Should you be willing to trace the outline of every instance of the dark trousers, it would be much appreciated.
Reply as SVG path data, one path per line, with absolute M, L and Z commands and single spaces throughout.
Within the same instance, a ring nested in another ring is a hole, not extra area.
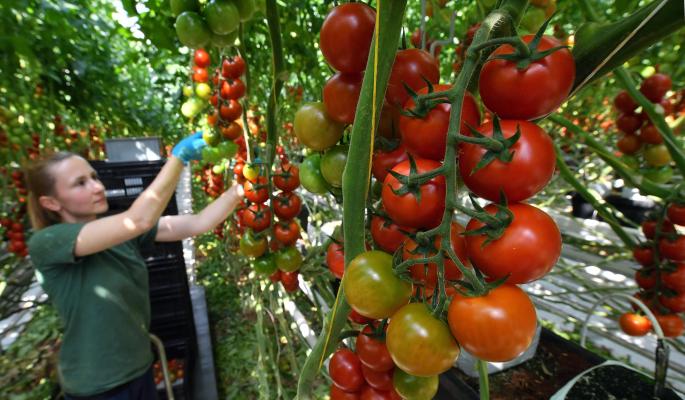
M 157 391 L 154 381 L 152 367 L 145 374 L 127 383 L 101 394 L 83 397 L 81 396 L 73 396 L 65 394 L 65 400 L 157 400 Z

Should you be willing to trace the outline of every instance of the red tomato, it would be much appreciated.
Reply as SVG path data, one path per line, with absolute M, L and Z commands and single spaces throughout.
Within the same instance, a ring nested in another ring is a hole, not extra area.
M 533 303 L 523 290 L 515 285 L 504 284 L 492 290 L 484 296 L 478 297 L 465 297 L 455 293 L 448 310 L 448 321 L 452 333 L 463 348 L 475 357 L 489 362 L 504 362 L 514 359 L 526 350 L 532 342 L 537 326 L 536 312 Z
M 372 163 L 372 174 L 378 181 L 383 182 L 389 171 L 399 163 L 408 159 L 408 155 L 404 146 L 401 144 L 394 149 L 389 151 L 378 150 L 374 151 Z
M 654 239 L 656 234 L 657 221 L 653 220 L 646 220 L 641 224 L 641 228 L 643 233 L 647 239 Z M 668 220 L 664 220 L 662 224 L 661 231 L 663 233 L 671 232 L 675 232 L 675 228 L 672 222 Z
M 646 290 L 653 288 L 656 284 L 656 277 L 653 269 L 648 270 L 641 269 L 635 272 L 635 279 L 638 286 Z
M 267 182 L 266 177 L 260 175 L 254 183 L 248 180 L 243 184 L 245 198 L 254 203 L 264 203 L 269 197 Z
M 659 300 L 662 305 L 666 307 L 674 313 L 685 312 L 685 292 L 681 292 L 676 294 L 673 296 L 667 296 L 663 295 L 659 297 Z
M 404 228 L 384 219 L 379 216 L 373 216 L 371 222 L 371 234 L 378 247 L 384 251 L 392 254 L 402 245 L 407 237 L 404 232 L 412 232 L 415 230 L 411 228 Z
M 197 66 L 193 66 L 193 72 L 192 79 L 197 83 L 206 83 L 208 80 L 208 72 L 206 68 L 204 68 Z
M 320 31 L 319 46 L 325 59 L 335 70 L 347 73 L 358 73 L 364 71 L 366 66 L 375 25 L 375 11 L 364 3 L 346 3 L 333 8 L 324 21 Z
M 672 81 L 669 76 L 661 73 L 655 73 L 643 81 L 641 85 L 640 90 L 652 103 L 659 103 L 663 97 L 672 87 Z
M 383 206 L 389 216 L 396 224 L 413 228 L 431 228 L 440 224 L 445 206 L 445 178 L 441 174 L 420 186 L 420 200 L 412 192 L 401 195 L 394 194 L 393 190 L 399 190 L 403 185 L 392 175 L 388 174 L 384 181 L 382 192 L 382 200 Z M 417 173 L 427 172 L 438 168 L 442 165 L 436 161 L 417 158 L 415 162 L 417 167 Z M 407 159 L 396 166 L 391 170 L 405 176 L 409 176 L 410 170 L 410 163 Z
M 461 234 L 464 232 L 464 227 L 456 222 L 451 222 L 450 241 L 452 248 L 459 259 L 465 267 L 470 267 L 470 262 L 467 256 L 465 237 Z M 426 264 L 417 264 L 410 267 L 412 278 L 417 281 L 424 282 L 426 287 L 429 289 L 435 288 L 437 283 L 437 264 L 433 263 Z M 439 237 L 437 237 L 431 246 L 433 250 L 428 253 L 423 253 L 416 242 L 412 239 L 408 238 L 404 245 L 402 255 L 404 260 L 411 259 L 432 257 L 440 246 Z M 445 255 L 444 260 L 444 271 L 446 280 L 454 281 L 462 278 L 462 273 L 449 257 Z
M 376 371 L 368 367 L 362 363 L 362 371 L 364 378 L 368 385 L 377 390 L 382 391 L 387 391 L 393 389 L 393 385 L 392 381 L 393 375 L 393 370 L 390 370 L 382 372 Z
M 616 124 L 618 129 L 626 134 L 634 134 L 642 125 L 643 121 L 639 116 L 632 114 L 621 114 L 616 120 Z
M 230 81 L 222 81 L 222 87 L 220 93 L 222 98 L 226 99 L 230 99 L 237 100 L 245 95 L 246 89 L 245 85 L 242 80 L 238 79 L 234 79 Z
M 335 242 L 331 242 L 327 248 L 326 257 L 326 262 L 329 269 L 334 276 L 339 279 L 342 279 L 344 272 L 344 253 L 343 246 L 340 244 Z
M 280 275 L 281 281 L 286 291 L 289 293 L 296 291 L 299 287 L 299 271 L 294 271 L 286 272 L 282 270 Z
M 410 97 L 403 84 L 405 84 L 415 91 L 417 91 L 427 85 L 425 79 L 434 84 L 438 83 L 440 78 L 438 62 L 427 51 L 418 49 L 406 49 L 397 52 L 389 79 L 386 94 L 386 100 L 393 105 L 402 107 Z
M 642 143 L 636 135 L 632 134 L 626 134 L 621 137 L 617 142 L 617 148 L 623 153 L 627 155 L 635 154 L 641 147 Z
M 221 127 L 221 133 L 223 138 L 227 140 L 234 140 L 239 137 L 243 134 L 243 129 L 238 123 L 234 122 L 230 122 L 226 125 Z
M 652 325 L 649 319 L 645 316 L 632 313 L 625 313 L 621 315 L 619 320 L 619 324 L 623 332 L 631 336 L 643 336 L 647 334 L 651 329 Z
M 270 281 L 275 283 L 281 280 L 281 271 L 277 269 L 274 273 L 269 276 Z
M 446 148 L 447 134 L 451 107 L 450 103 L 441 103 L 434 108 L 422 119 L 401 115 L 399 128 L 403 143 L 407 150 L 415 156 L 439 161 L 443 160 Z M 475 100 L 471 94 L 466 92 L 463 101 L 460 130 L 461 134 L 470 134 L 467 125 L 474 127 L 480 123 L 480 114 Z M 434 92 L 443 92 L 451 89 L 452 85 L 434 85 Z M 415 107 L 415 100 L 411 98 L 404 104 L 404 110 L 408 111 Z M 428 94 L 428 87 L 423 87 L 416 93 L 421 94 Z
M 230 79 L 238 79 L 245 71 L 246 66 L 244 61 L 241 56 L 235 55 L 237 56 L 230 57 L 224 60 L 222 64 L 222 74 L 225 78 Z
M 353 309 L 352 308 L 348 316 L 348 320 L 355 323 L 362 325 L 368 324 L 374 321 L 373 319 L 369 318 L 366 317 L 360 314 Z
M 665 337 L 677 337 L 681 335 L 685 329 L 685 324 L 681 318 L 676 314 L 667 314 L 665 315 L 656 315 L 656 318 L 663 332 Z
M 275 225 L 274 232 L 274 237 L 281 243 L 286 246 L 294 245 L 297 240 L 300 236 L 300 226 L 294 221 L 292 220 L 285 223 L 281 222 Z
M 614 104 L 617 109 L 621 112 L 625 114 L 633 114 L 636 109 L 637 109 L 638 105 L 629 94 L 626 90 L 621 90 L 614 99 Z
M 279 219 L 284 220 L 289 220 L 300 214 L 302 203 L 300 197 L 296 194 L 292 192 L 285 193 L 281 192 L 274 197 L 273 202 L 274 212 Z
M 357 355 L 349 349 L 345 348 L 341 348 L 334 353 L 329 363 L 329 374 L 335 385 L 348 392 L 354 392 L 360 390 L 364 383 L 364 379 L 361 368 L 361 363 Z
M 230 100 L 222 105 L 221 106 L 219 111 L 222 119 L 230 121 L 234 121 L 238 119 L 242 113 L 242 107 L 238 101 L 234 100 Z
M 275 186 L 284 192 L 290 192 L 294 190 L 298 187 L 300 183 L 299 178 L 299 169 L 297 166 L 287 163 L 288 164 L 283 164 L 276 169 L 273 179 L 273 182 Z
M 549 272 L 559 258 L 561 250 L 561 235 L 558 228 L 553 219 L 540 209 L 524 203 L 509 204 L 509 210 L 514 214 L 510 225 L 505 228 L 501 237 L 486 244 L 487 235 L 470 235 L 466 237 L 467 247 L 467 253 L 474 266 L 490 278 L 497 279 L 510 275 L 506 283 L 515 284 L 527 283 L 540 278 Z M 467 225 L 467 232 L 481 228 L 485 224 L 473 218 Z M 496 211 L 496 205 L 490 204 L 484 208 L 489 214 L 494 215 Z
M 668 219 L 673 223 L 681 226 L 685 226 L 685 205 L 681 204 L 677 204 L 673 203 L 675 204 L 670 204 L 667 210 Z
M 349 124 L 353 123 L 361 89 L 363 75 L 359 73 L 355 73 L 345 74 L 338 72 L 326 82 L 323 91 L 323 102 L 327 112 L 331 119 L 341 123 Z
M 194 53 L 194 62 L 196 66 L 203 68 L 207 68 L 210 64 L 210 57 L 208 53 L 203 49 L 197 49 Z
M 565 100 L 573 86 L 575 75 L 575 63 L 570 51 L 565 48 L 554 52 L 541 59 L 533 61 L 526 69 L 519 69 L 516 61 L 511 61 L 491 58 L 499 55 L 512 54 L 514 50 L 511 45 L 502 45 L 493 52 L 490 59 L 484 65 L 480 73 L 479 88 L 482 100 L 485 106 L 501 118 L 530 120 L 539 118 L 552 112 L 560 106 Z M 562 45 L 555 38 L 543 35 L 538 47 L 538 51 L 544 51 Z M 534 35 L 522 36 L 523 42 L 528 43 L 532 40 Z
M 654 256 L 653 249 L 649 246 L 638 246 L 633 249 L 633 256 L 637 262 L 641 265 L 645 267 L 649 267 L 654 264 Z
M 659 144 L 663 143 L 663 138 L 656 127 L 651 124 L 647 124 L 641 128 L 638 137 L 641 142 L 649 144 Z
M 675 265 L 676 269 L 675 270 L 666 272 L 667 271 L 662 272 L 661 279 L 665 286 L 669 288 L 678 292 L 685 292 L 685 263 L 679 263 Z
M 380 339 L 372 337 L 373 329 L 369 326 L 365 326 L 358 335 L 356 341 L 356 350 L 362 364 L 372 370 L 381 372 L 388 371 L 392 371 L 395 365 L 387 349 L 385 342 Z
M 474 144 L 463 142 L 459 144 L 459 167 L 461 176 L 468 188 L 479 196 L 494 202 L 500 200 L 500 193 L 503 192 L 509 202 L 518 202 L 530 198 L 544 188 L 551 179 L 555 170 L 556 158 L 553 143 L 549 136 L 538 126 L 527 121 L 507 120 L 499 121 L 504 138 L 512 137 L 519 130 L 521 135 L 517 142 L 508 150 L 514 153 L 511 162 L 505 162 L 495 159 L 486 166 L 472 173 L 487 151 L 484 147 Z M 487 122 L 477 129 L 487 137 L 492 137 L 494 129 L 492 122 Z
M 386 391 L 381 391 L 374 388 L 370 386 L 365 386 L 361 392 L 360 400 L 403 400 L 394 390 Z
M 665 258 L 673 261 L 680 262 L 685 262 L 685 236 L 679 234 L 674 240 L 670 240 L 666 238 L 659 240 L 659 250 L 661 255 Z
M 347 392 L 341 389 L 334 384 L 330 388 L 330 400 L 359 400 L 361 392 Z
M 244 221 L 246 226 L 252 228 L 255 232 L 259 232 L 269 227 L 271 223 L 271 212 L 268 206 L 261 204 L 255 203 L 248 207 L 248 209 L 243 214 Z

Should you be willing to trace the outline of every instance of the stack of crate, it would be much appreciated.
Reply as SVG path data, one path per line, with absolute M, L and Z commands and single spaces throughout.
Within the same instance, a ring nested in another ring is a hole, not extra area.
M 174 391 L 176 399 L 190 398 L 192 391 L 192 371 L 195 359 L 197 344 L 192 307 L 182 246 L 180 242 L 156 242 L 151 247 L 140 249 L 148 267 L 151 310 L 151 332 L 160 338 L 163 342 L 168 360 L 176 360 L 182 362 L 184 366 L 183 378 L 176 381 Z M 106 189 L 106 194 L 109 205 L 108 216 L 127 210 L 140 193 L 152 182 L 163 166 L 164 160 L 154 161 L 114 162 L 91 161 L 91 165 L 97 172 Z M 175 194 L 162 215 L 178 215 Z M 165 399 L 167 395 L 160 384 L 159 399 Z

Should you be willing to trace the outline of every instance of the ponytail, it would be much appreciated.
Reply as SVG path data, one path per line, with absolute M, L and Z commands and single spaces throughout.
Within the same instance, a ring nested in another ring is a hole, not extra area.
M 32 226 L 36 231 L 61 222 L 60 214 L 42 207 L 39 202 L 40 197 L 54 195 L 54 189 L 56 180 L 51 171 L 51 167 L 67 159 L 78 155 L 68 152 L 57 152 L 38 159 L 29 163 L 24 169 L 24 176 L 28 192 L 27 204 L 28 212 Z

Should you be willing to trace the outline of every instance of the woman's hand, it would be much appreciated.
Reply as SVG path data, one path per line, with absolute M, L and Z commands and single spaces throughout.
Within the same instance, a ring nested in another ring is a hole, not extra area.
M 192 135 L 188 136 L 177 143 L 172 150 L 172 155 L 180 159 L 185 164 L 192 160 L 200 160 L 202 156 L 202 149 L 207 145 L 202 136 L 202 132 L 198 131 Z

